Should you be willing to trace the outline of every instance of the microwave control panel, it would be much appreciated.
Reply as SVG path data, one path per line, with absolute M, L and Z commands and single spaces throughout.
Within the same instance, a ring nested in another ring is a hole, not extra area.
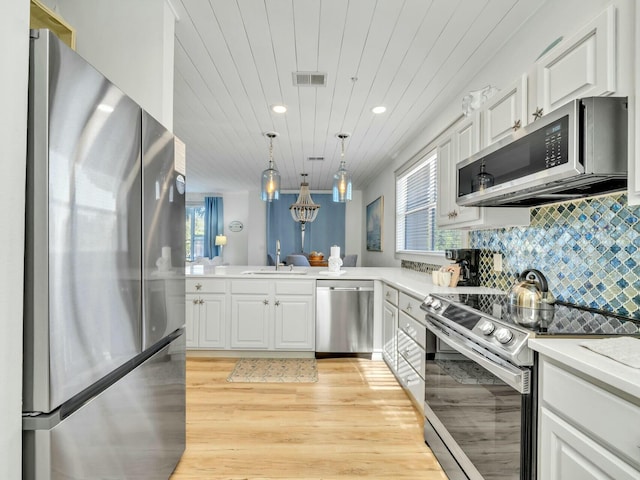
M 564 163 L 568 163 L 567 140 L 567 129 L 568 117 L 564 117 L 551 125 L 545 129 L 545 168 L 548 169 Z

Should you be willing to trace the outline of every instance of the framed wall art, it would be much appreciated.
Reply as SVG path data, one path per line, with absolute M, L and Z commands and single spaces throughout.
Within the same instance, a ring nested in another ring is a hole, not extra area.
M 366 206 L 366 247 L 367 251 L 373 251 L 382 252 L 382 246 L 383 218 L 384 208 L 382 195 Z

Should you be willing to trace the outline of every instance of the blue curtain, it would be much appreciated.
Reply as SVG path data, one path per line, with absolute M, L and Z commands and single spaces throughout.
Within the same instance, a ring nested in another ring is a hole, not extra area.
M 220 254 L 219 247 L 215 245 L 215 236 L 224 233 L 223 204 L 223 197 L 205 197 L 205 206 L 204 227 L 205 231 L 204 236 L 204 257 L 212 258 Z

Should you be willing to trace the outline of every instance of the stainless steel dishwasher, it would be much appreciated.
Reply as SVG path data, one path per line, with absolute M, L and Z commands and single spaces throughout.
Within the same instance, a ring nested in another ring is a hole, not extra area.
M 347 280 L 318 280 L 316 296 L 316 354 L 365 354 L 370 356 L 373 351 L 373 281 Z

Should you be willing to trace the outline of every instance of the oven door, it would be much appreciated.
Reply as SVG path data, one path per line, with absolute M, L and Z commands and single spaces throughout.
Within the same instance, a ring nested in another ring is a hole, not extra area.
M 439 351 L 427 355 L 425 383 L 425 439 L 451 480 L 465 479 L 504 480 L 527 480 L 535 478 L 534 466 L 532 460 L 533 437 L 532 432 L 533 410 L 530 380 L 532 370 L 512 365 L 488 352 L 480 353 L 478 347 L 462 336 L 443 327 L 438 321 L 427 316 L 426 321 L 428 331 L 450 347 L 445 353 Z

